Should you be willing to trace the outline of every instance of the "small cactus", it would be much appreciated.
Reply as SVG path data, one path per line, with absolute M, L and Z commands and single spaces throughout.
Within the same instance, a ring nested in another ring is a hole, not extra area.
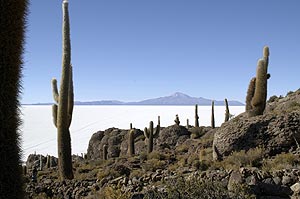
M 229 120 L 230 116 L 229 108 L 228 101 L 225 97 L 225 101 L 224 99 L 225 103 L 225 109 L 226 107 L 225 114 L 225 122 L 227 122 Z
M 160 130 L 160 126 L 158 124 L 155 130 L 155 131 L 154 133 L 153 125 L 153 121 L 150 121 L 149 128 L 148 130 L 147 127 L 145 127 L 144 132 L 145 137 L 148 139 L 148 148 L 147 150 L 148 154 L 152 152 L 153 150 L 153 138 L 158 135 Z
M 186 128 L 189 129 L 189 119 L 187 119 L 187 124 Z
M 131 122 L 130 125 L 130 129 L 134 128 L 133 127 Z
M 39 170 L 42 171 L 43 169 L 43 158 L 41 154 L 39 157 L 39 166 L 40 166 Z
M 158 116 L 158 126 L 160 126 L 160 116 Z
M 198 110 L 198 106 L 196 103 L 195 108 L 195 127 L 199 127 L 199 121 Z
M 107 145 L 103 145 L 103 160 L 107 160 L 108 158 L 108 146 Z
M 134 135 L 135 131 L 136 130 L 132 129 L 130 130 L 129 131 L 128 146 L 129 154 L 130 156 L 134 156 L 135 152 L 134 139 Z
M 47 155 L 47 159 L 46 164 L 47 168 L 50 168 L 51 166 L 51 156 L 49 155 Z
M 180 125 L 180 122 L 178 114 L 176 114 L 176 117 L 174 121 L 176 125 Z
M 214 128 L 215 128 L 215 123 L 214 110 L 214 101 L 212 101 L 212 108 L 211 112 L 212 110 L 211 115 L 211 127 Z

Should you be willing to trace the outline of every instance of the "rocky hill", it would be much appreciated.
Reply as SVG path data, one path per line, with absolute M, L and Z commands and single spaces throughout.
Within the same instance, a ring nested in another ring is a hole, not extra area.
M 75 178 L 74 180 L 59 182 L 57 174 L 57 160 L 53 157 L 51 166 L 46 165 L 46 158 L 42 158 L 42 171 L 39 171 L 37 184 L 29 179 L 33 164 L 40 168 L 39 156 L 30 155 L 27 162 L 27 173 L 24 178 L 27 182 L 26 191 L 28 198 L 128 198 L 132 199 L 145 198 L 175 198 L 275 198 L 298 198 L 300 193 L 300 174 L 298 146 L 300 139 L 300 91 L 290 93 L 285 97 L 271 97 L 267 105 L 264 115 L 250 118 L 243 114 L 239 115 L 225 123 L 220 128 L 202 127 L 186 127 L 175 124 L 168 127 L 160 127 L 160 132 L 153 138 L 154 149 L 152 153 L 147 153 L 148 140 L 142 130 L 134 129 L 134 137 L 135 155 L 128 155 L 129 139 L 129 130 L 113 128 L 97 132 L 91 137 L 87 153 L 84 157 L 73 156 L 73 163 Z

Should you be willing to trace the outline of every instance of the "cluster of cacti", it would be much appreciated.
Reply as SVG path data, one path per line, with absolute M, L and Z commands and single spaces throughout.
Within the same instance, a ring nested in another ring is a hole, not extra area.
M 144 132 L 144 134 L 148 141 L 148 145 L 147 152 L 150 153 L 153 151 L 153 141 L 154 137 L 158 135 L 160 130 L 160 126 L 158 124 L 154 131 L 153 125 L 153 121 L 150 121 L 149 128 L 145 127 Z
M 1 46 L 0 51 L 0 118 L 0 150 L 1 156 L 0 167 L 1 171 L 0 180 L 0 198 L 23 198 L 22 180 L 22 171 L 20 168 L 20 143 L 19 126 L 21 123 L 19 115 L 19 93 L 21 88 L 20 81 L 22 65 L 23 63 L 22 58 L 26 17 L 28 2 L 27 0 L 0 0 L 0 42 Z
M 228 101 L 225 97 L 225 101 L 224 99 L 225 103 L 225 109 L 226 107 L 225 112 L 225 122 L 227 122 L 229 120 L 230 116 L 229 108 Z
M 195 127 L 199 127 L 199 121 L 198 110 L 198 106 L 196 103 L 195 108 Z
M 267 73 L 268 66 L 269 60 L 269 47 L 265 46 L 263 50 L 263 58 L 259 60 L 257 64 L 256 77 L 251 79 L 248 89 L 247 93 L 246 102 L 246 110 L 248 114 L 249 117 L 260 115 L 262 115 L 265 109 L 266 104 L 267 92 L 267 81 L 270 77 L 270 74 Z
M 63 45 L 62 68 L 62 72 L 60 88 L 59 94 L 58 92 L 56 79 L 52 79 L 53 93 L 54 99 L 57 104 L 54 104 L 52 108 L 53 112 L 53 118 L 54 124 L 57 128 L 58 152 L 58 162 L 60 177 L 61 180 L 68 179 L 73 179 L 72 161 L 71 152 L 71 139 L 70 135 L 69 128 L 71 124 L 73 109 L 74 102 L 73 83 L 72 75 L 71 56 L 70 31 L 69 17 L 68 8 L 68 0 L 63 0 Z
M 176 117 L 174 121 L 176 125 L 180 125 L 180 122 L 178 114 L 176 114 Z
M 212 105 L 211 114 L 211 127 L 214 128 L 215 128 L 215 123 L 214 110 L 214 101 L 212 101 Z

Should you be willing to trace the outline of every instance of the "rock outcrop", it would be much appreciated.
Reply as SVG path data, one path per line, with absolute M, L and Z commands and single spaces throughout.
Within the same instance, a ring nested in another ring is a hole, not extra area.
M 155 146 L 153 147 L 157 150 L 162 150 L 166 148 L 169 149 L 175 149 L 178 145 L 183 143 L 186 140 L 190 138 L 190 134 L 192 134 L 183 126 L 181 126 L 176 124 L 162 129 L 159 134 L 158 137 L 159 138 L 154 139 Z
M 290 94 L 286 97 L 281 99 L 277 98 L 272 102 L 268 104 L 264 115 L 250 118 L 244 113 L 225 123 L 216 131 L 213 143 L 214 155 L 214 159 L 221 159 L 225 156 L 229 155 L 234 151 L 246 150 L 257 147 L 263 148 L 265 155 L 272 156 L 284 152 L 295 151 L 298 147 L 298 143 L 300 143 L 300 92 L 299 91 Z

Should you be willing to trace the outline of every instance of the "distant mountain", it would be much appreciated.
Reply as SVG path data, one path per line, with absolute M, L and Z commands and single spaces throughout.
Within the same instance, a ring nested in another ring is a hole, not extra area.
M 196 105 L 194 104 L 203 105 L 211 105 L 212 100 L 200 97 L 198 98 L 189 96 L 183 93 L 177 92 L 172 95 L 163 97 L 145 100 L 138 102 L 131 102 L 126 104 L 139 105 Z M 244 104 L 238 101 L 228 101 L 229 105 L 234 106 L 243 106 Z M 215 105 L 224 105 L 224 101 L 215 101 Z
M 75 105 L 123 105 L 127 103 L 125 103 L 120 101 L 114 100 L 104 100 L 100 101 L 93 101 L 85 102 L 75 101 Z
M 193 105 L 197 104 L 201 106 L 210 105 L 212 101 L 213 100 L 200 97 L 199 98 L 195 97 L 191 97 L 183 93 L 177 92 L 172 95 L 163 97 L 149 99 L 137 102 L 123 102 L 115 100 L 111 100 L 93 101 L 85 102 L 75 101 L 75 105 Z M 228 102 L 230 106 L 243 106 L 244 104 L 238 101 L 231 101 L 229 100 Z M 224 101 L 216 101 L 215 99 L 215 105 L 224 105 Z M 32 104 L 35 105 L 45 105 L 54 104 L 52 103 L 40 103 L 36 104 Z

